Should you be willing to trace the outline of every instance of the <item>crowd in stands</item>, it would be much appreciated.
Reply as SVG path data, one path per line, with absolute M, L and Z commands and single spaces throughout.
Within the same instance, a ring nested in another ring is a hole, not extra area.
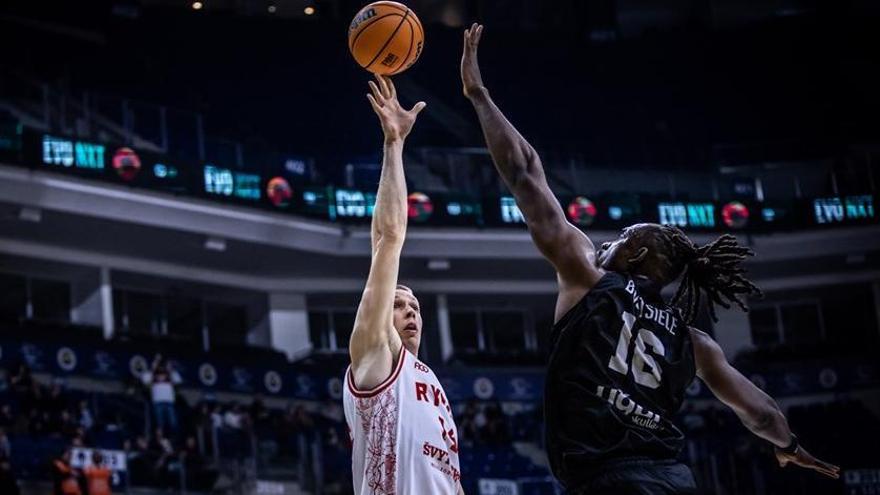
M 80 447 L 124 451 L 130 485 L 204 492 L 221 485 L 228 474 L 223 459 L 251 459 L 256 466 L 280 465 L 297 469 L 296 478 L 306 487 L 320 483 L 323 494 L 350 493 L 350 440 L 341 414 L 327 413 L 339 404 L 290 403 L 286 408 L 270 407 L 259 394 L 243 402 L 221 402 L 208 393 L 192 404 L 178 393 L 177 386 L 182 384 L 171 363 L 158 358 L 148 372 L 130 381 L 117 394 L 87 393 L 67 388 L 64 380 L 43 376 L 36 380 L 25 363 L 0 372 L 0 493 L 17 494 L 16 478 L 53 478 L 55 493 L 62 495 L 107 495 L 110 481 L 98 458 L 92 460 L 95 467 L 84 469 L 71 465 L 71 448 Z M 841 486 L 797 470 L 780 470 L 774 463 L 772 446 L 748 433 L 733 413 L 719 405 L 699 408 L 687 402 L 677 419 L 689 440 L 683 456 L 692 466 L 701 486 L 724 486 L 755 493 L 796 493 L 810 482 L 834 494 Z M 546 468 L 515 452 L 515 444 L 532 444 L 538 452 L 542 444 L 540 404 L 471 400 L 458 405 L 455 410 L 462 449 L 462 474 L 470 480 L 491 476 L 542 479 L 550 475 Z M 861 467 L 872 454 L 865 449 L 880 442 L 880 421 L 863 403 L 853 399 L 789 408 L 788 415 L 792 427 L 814 453 L 846 466 Z M 135 404 L 128 410 L 117 406 L 122 403 Z
M 60 495 L 95 494 L 95 486 L 87 471 L 72 467 L 70 456 L 74 447 L 120 450 L 125 452 L 130 485 L 171 489 L 186 486 L 189 491 L 208 491 L 220 482 L 223 459 L 253 459 L 263 466 L 275 463 L 299 467 L 298 478 L 308 484 L 316 483 L 319 476 L 314 465 L 315 449 L 323 449 L 323 456 L 340 467 L 350 454 L 348 435 L 340 418 L 331 421 L 302 404 L 291 404 L 284 408 L 269 408 L 261 396 L 255 396 L 248 402 L 221 402 L 208 393 L 192 406 L 175 389 L 182 383 L 172 364 L 158 356 L 150 370 L 126 382 L 123 392 L 114 394 L 86 393 L 68 389 L 61 378 L 35 379 L 26 363 L 8 371 L 0 368 L 0 483 L 15 484 L 16 475 L 27 478 L 46 478 L 51 471 L 56 493 Z M 41 458 L 28 460 L 11 455 L 18 448 L 26 449 L 28 456 Z M 128 412 L 117 406 L 122 403 L 130 404 Z M 80 491 L 74 492 L 71 479 L 76 481 Z M 148 409 L 137 404 L 149 404 Z M 3 494 L 16 492 L 0 490 Z

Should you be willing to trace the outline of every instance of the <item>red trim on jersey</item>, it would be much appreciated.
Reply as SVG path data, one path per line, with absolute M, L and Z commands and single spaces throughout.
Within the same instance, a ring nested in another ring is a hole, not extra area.
M 361 391 L 357 389 L 354 383 L 354 379 L 351 366 L 349 366 L 348 373 L 348 382 L 349 390 L 356 398 L 367 398 L 375 396 L 382 392 L 396 380 L 402 369 L 406 350 L 402 344 L 396 368 L 392 372 L 390 376 L 384 381 L 372 389 Z

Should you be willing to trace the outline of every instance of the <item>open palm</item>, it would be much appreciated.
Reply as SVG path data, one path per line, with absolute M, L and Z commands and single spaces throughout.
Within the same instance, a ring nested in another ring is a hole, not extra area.
M 410 132 L 415 122 L 417 116 L 426 105 L 424 102 L 417 102 L 411 110 L 404 109 L 400 104 L 397 98 L 396 88 L 390 78 L 376 74 L 377 83 L 369 80 L 371 94 L 367 94 L 367 98 L 380 120 L 386 141 L 393 141 L 405 139 Z

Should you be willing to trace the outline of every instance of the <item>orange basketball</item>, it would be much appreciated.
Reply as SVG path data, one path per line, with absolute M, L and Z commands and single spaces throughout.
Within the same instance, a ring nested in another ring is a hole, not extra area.
M 349 49 L 359 65 L 371 72 L 384 75 L 398 74 L 412 66 L 419 57 L 423 48 L 424 38 L 423 28 L 416 14 L 403 4 L 391 1 L 377 1 L 366 6 L 357 13 L 350 26 L 348 35 Z

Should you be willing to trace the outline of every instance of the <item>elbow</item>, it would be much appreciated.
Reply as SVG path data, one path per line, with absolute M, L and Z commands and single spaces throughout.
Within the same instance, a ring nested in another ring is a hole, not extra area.
M 785 423 L 785 417 L 775 401 L 769 398 L 764 407 L 750 418 L 747 425 L 749 429 L 755 432 L 762 432 L 774 430 L 780 423 Z
M 406 231 L 404 226 L 393 225 L 391 226 L 381 227 L 377 229 L 376 236 L 376 245 L 398 246 L 403 244 L 405 237 Z
M 508 163 L 513 164 L 513 171 L 511 185 L 511 189 L 515 190 L 527 187 L 532 184 L 541 179 L 543 173 L 543 169 L 537 153 L 531 146 L 525 145 L 523 149 L 518 149 L 510 153 L 508 157 Z

